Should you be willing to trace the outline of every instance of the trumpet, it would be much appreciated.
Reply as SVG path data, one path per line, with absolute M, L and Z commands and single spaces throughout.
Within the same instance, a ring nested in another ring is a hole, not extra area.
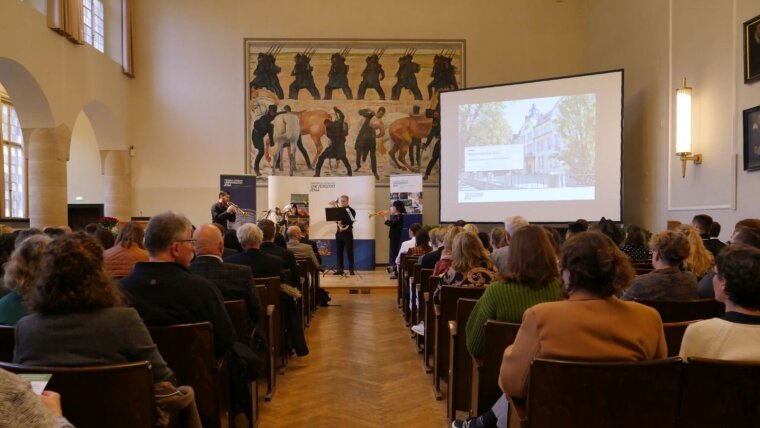
M 372 218 L 378 216 L 383 216 L 387 215 L 389 211 L 387 210 L 381 210 L 379 211 L 371 212 L 368 214 L 369 218 Z
M 246 216 L 247 214 L 246 212 L 237 205 L 230 201 L 228 202 L 228 206 L 229 206 L 233 207 L 234 211 L 235 211 L 236 215 Z

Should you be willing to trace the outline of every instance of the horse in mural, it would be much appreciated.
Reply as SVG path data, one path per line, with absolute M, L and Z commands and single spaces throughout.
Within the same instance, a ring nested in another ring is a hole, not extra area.
M 301 136 L 307 135 L 311 137 L 317 151 L 314 158 L 317 159 L 323 150 L 323 146 L 320 138 L 325 135 L 326 131 L 324 124 L 325 120 L 331 120 L 330 113 L 320 110 L 305 110 L 303 111 L 292 112 L 298 117 L 300 124 L 300 132 Z
M 289 162 L 289 175 L 293 177 L 296 166 L 295 152 L 300 136 L 300 125 L 298 117 L 294 113 L 288 112 L 277 114 L 272 122 L 273 126 L 274 152 L 272 163 L 272 175 L 276 175 L 275 166 L 280 162 L 285 163 L 281 159 L 283 151 L 287 151 L 287 158 Z M 267 159 L 271 158 L 268 153 Z
M 421 116 L 410 116 L 394 120 L 388 128 L 388 132 L 393 145 L 388 154 L 392 162 L 397 168 L 412 172 L 418 172 L 415 168 L 407 163 L 407 155 L 413 139 L 421 139 L 426 137 L 431 131 L 433 124 L 433 119 Z M 398 159 L 395 157 L 398 152 Z

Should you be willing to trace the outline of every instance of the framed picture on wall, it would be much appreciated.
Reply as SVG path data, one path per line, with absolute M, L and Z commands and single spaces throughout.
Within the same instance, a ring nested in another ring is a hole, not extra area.
M 747 83 L 760 79 L 760 14 L 744 23 L 744 65 L 744 81 Z
M 743 111 L 744 137 L 743 144 L 744 148 L 743 152 L 744 156 L 744 171 L 751 171 L 760 170 L 760 106 L 757 106 Z

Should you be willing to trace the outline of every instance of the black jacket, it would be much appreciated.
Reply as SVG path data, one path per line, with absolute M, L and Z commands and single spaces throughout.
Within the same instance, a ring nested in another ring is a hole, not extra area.
M 249 327 L 253 328 L 259 320 L 261 305 L 260 300 L 253 281 L 252 273 L 250 267 L 246 266 L 228 263 L 224 263 L 220 260 L 214 257 L 208 256 L 199 256 L 192 263 L 189 270 L 194 274 L 202 276 L 215 284 L 220 291 L 224 300 L 244 300 L 249 317 L 250 322 Z

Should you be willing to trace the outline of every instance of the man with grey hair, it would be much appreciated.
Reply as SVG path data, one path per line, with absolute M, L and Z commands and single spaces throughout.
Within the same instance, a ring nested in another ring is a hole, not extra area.
M 285 277 L 280 268 L 281 263 L 280 260 L 261 251 L 260 247 L 263 240 L 263 234 L 260 228 L 254 224 L 250 223 L 246 223 L 237 230 L 237 237 L 244 251 L 223 259 L 225 262 L 234 264 L 243 265 L 250 267 L 254 277 L 276 277 L 280 278 L 281 283 L 285 283 Z
M 152 217 L 147 226 L 145 233 L 145 246 L 149 255 L 149 262 L 137 262 L 130 274 L 119 281 L 119 286 L 126 296 L 130 305 L 137 310 L 146 325 L 155 326 L 202 322 L 210 322 L 213 326 L 215 354 L 222 357 L 231 349 L 235 340 L 235 331 L 231 321 L 224 307 L 222 295 L 213 283 L 199 276 L 193 274 L 188 270 L 193 256 L 192 225 L 185 216 L 169 211 Z
M 319 268 L 320 265 L 314 252 L 311 246 L 300 242 L 301 238 L 301 231 L 299 226 L 289 226 L 286 232 L 288 238 L 287 247 L 297 258 L 305 258 L 310 260 L 314 269 Z
M 512 216 L 506 218 L 504 222 L 504 236 L 501 247 L 492 251 L 491 258 L 495 266 L 497 273 L 505 270 L 509 252 L 509 245 L 511 238 L 517 230 L 529 224 L 529 223 L 523 216 Z

